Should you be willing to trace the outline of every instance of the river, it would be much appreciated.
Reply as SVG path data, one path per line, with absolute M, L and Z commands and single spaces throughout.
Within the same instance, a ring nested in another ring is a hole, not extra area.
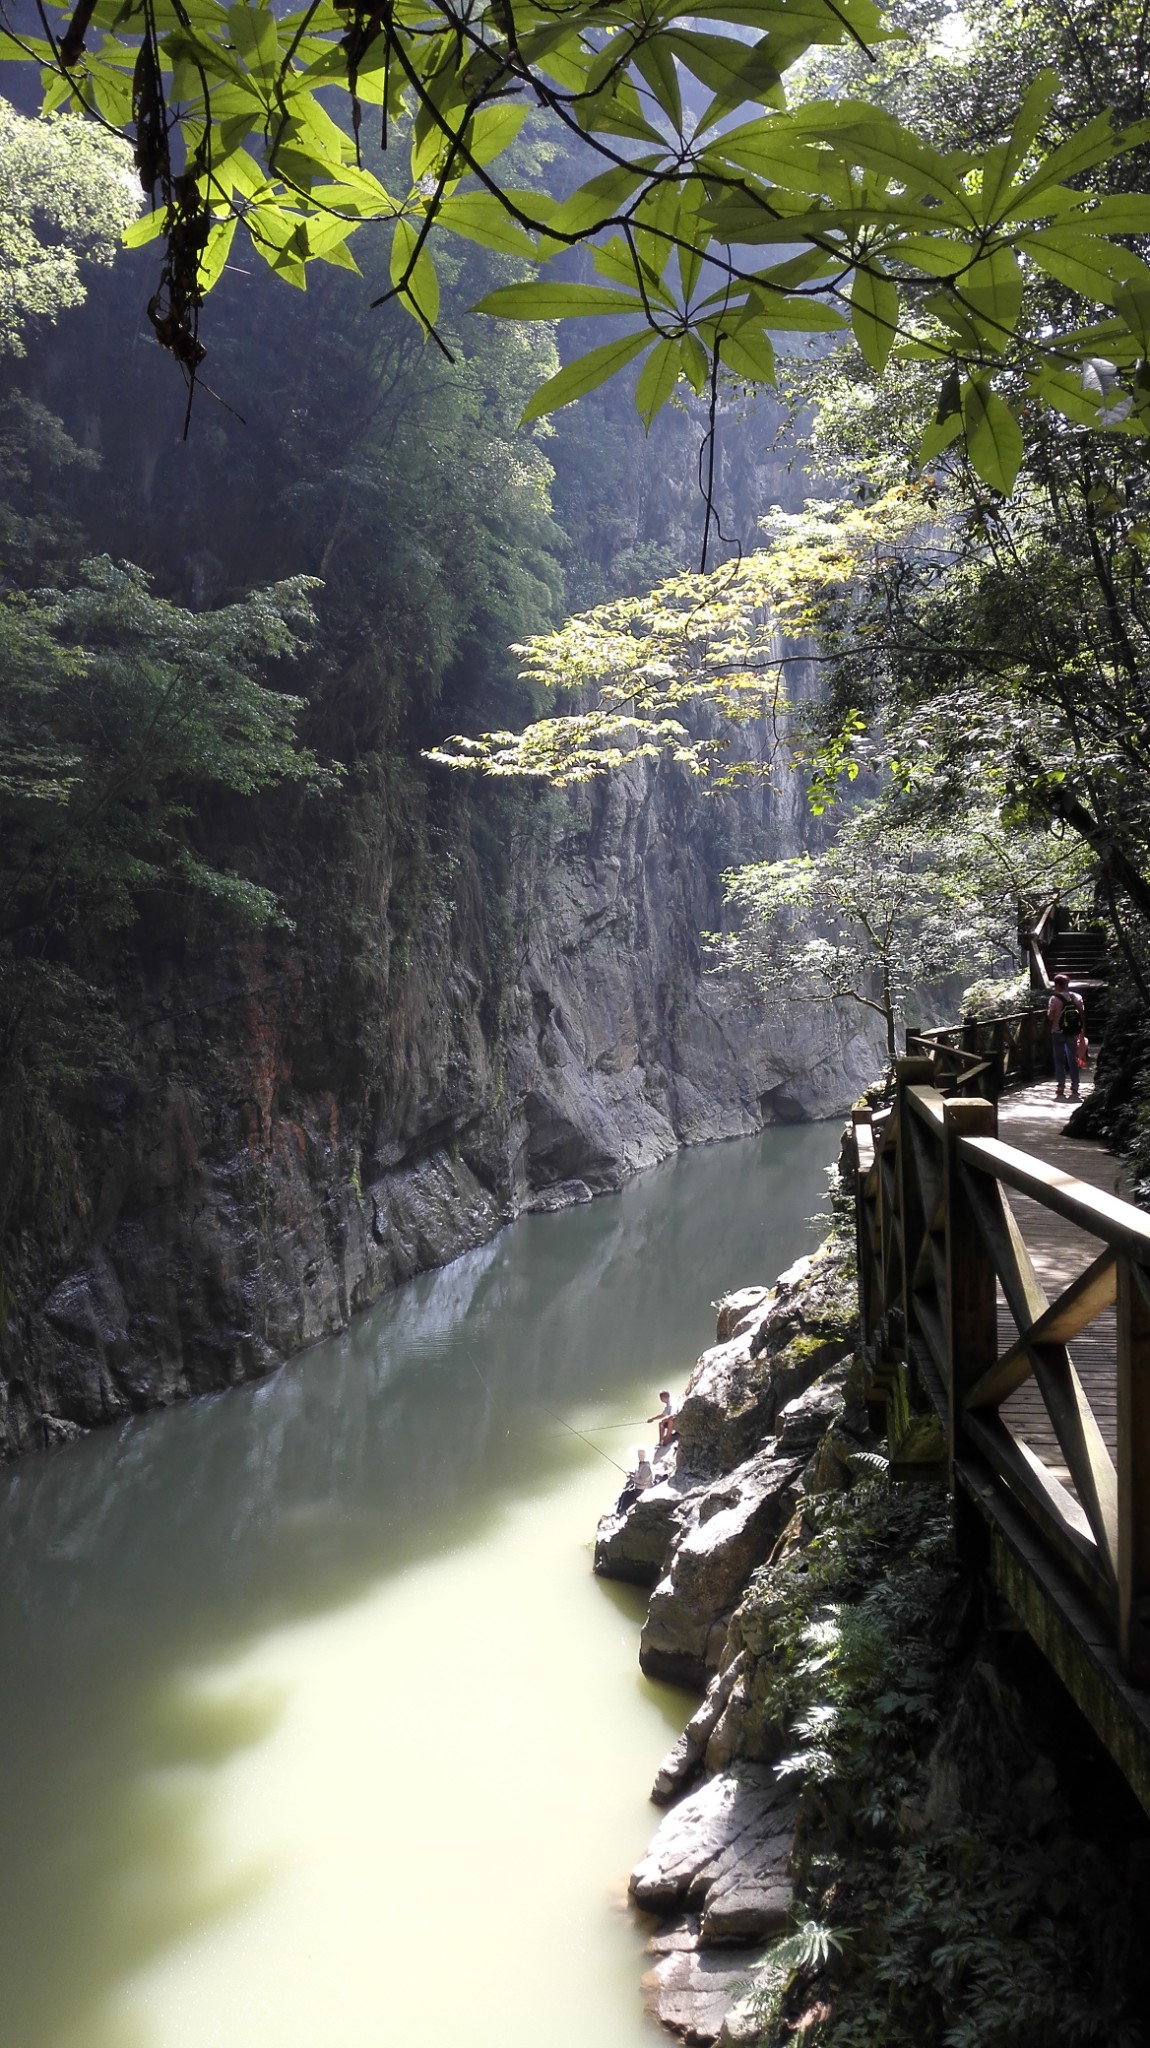
M 402 2048 L 653 2048 L 661 2037 L 640 2009 L 641 1936 L 625 1909 L 625 1881 L 657 1818 L 644 1793 L 691 1706 L 688 1696 L 643 1680 L 635 1663 L 641 1596 L 591 1577 L 591 1539 L 635 1443 L 651 1441 L 656 1389 L 680 1391 L 696 1353 L 714 1338 L 710 1301 L 732 1286 L 768 1279 L 809 1245 L 838 1128 L 823 1124 L 684 1153 L 614 1196 L 554 1217 L 526 1218 L 444 1270 L 415 1281 L 261 1384 L 143 1418 L 10 1468 L 0 1480 L 0 2041 L 4 2048 Z

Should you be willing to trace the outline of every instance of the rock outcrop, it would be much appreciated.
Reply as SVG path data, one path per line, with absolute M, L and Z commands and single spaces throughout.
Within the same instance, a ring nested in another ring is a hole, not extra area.
M 718 1667 L 728 1622 L 753 1568 L 767 1559 L 793 1507 L 802 1462 L 772 1448 L 738 1466 L 733 1473 L 685 1497 L 678 1511 L 678 1529 L 669 1553 L 666 1573 L 654 1588 L 640 1642 L 640 1663 L 646 1674 L 685 1686 L 703 1687 Z
M 699 1359 L 680 1408 L 673 1468 L 623 1515 L 604 1518 L 595 1551 L 596 1571 L 654 1585 L 639 1652 L 644 1671 L 703 1691 L 702 1701 L 657 1772 L 651 1797 L 669 1810 L 629 1883 L 634 1904 L 660 1921 L 647 1946 L 652 1962 L 644 1984 L 652 2010 L 668 2030 L 687 2042 L 728 2043 L 754 2038 L 753 2015 L 743 2007 L 747 1984 L 767 1945 L 792 1923 L 791 1861 L 797 1800 L 770 1766 L 784 1734 L 764 1715 L 764 1673 L 770 1670 L 770 1603 L 745 1597 L 757 1571 L 792 1533 L 805 1495 L 850 1481 L 850 1461 L 867 1443 L 866 1416 L 850 1385 L 854 1300 L 844 1248 L 833 1239 L 768 1288 L 748 1288 L 718 1304 L 717 1344 Z

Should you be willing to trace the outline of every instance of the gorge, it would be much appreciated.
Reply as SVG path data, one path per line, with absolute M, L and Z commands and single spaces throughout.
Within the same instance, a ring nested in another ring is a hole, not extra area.
M 559 593 L 633 585 L 696 546 L 698 501 L 680 483 L 695 425 L 676 413 L 647 442 L 615 393 L 534 443 L 517 426 L 538 353 L 482 332 L 465 309 L 486 271 L 478 256 L 452 292 L 468 367 L 445 387 L 397 313 L 370 316 L 347 278 L 327 276 L 284 309 L 274 286 L 244 281 L 214 324 L 215 372 L 238 409 L 200 408 L 190 441 L 173 440 L 173 392 L 162 362 L 123 339 L 141 259 L 94 285 L 79 328 L 44 333 L 33 358 L 8 364 L 7 526 L 24 578 L 71 580 L 85 544 L 131 557 L 171 607 L 161 632 L 182 637 L 262 581 L 309 576 L 317 618 L 301 652 L 273 670 L 273 687 L 300 692 L 299 733 L 328 779 L 318 792 L 288 781 L 245 798 L 160 762 L 177 805 L 161 839 L 144 842 L 123 902 L 103 882 L 156 797 L 130 798 L 67 881 L 36 882 L 39 840 L 15 841 L 0 988 L 6 1042 L 2 1106 L 11 1141 L 0 1167 L 0 1451 L 9 1456 L 156 1404 L 242 1382 L 330 1332 L 397 1282 L 485 1240 L 511 1216 L 600 1194 L 677 1147 L 844 1109 L 876 1070 L 873 1036 L 848 1008 L 784 1020 L 707 972 L 699 935 L 722 922 L 721 872 L 745 859 L 800 850 L 817 830 L 793 773 L 707 792 L 675 764 L 641 761 L 585 790 L 477 787 L 426 763 L 422 749 L 459 723 L 501 722 L 529 705 L 506 642 L 555 613 Z M 767 449 L 769 409 L 752 434 L 729 435 L 720 474 L 746 528 L 767 492 L 791 502 L 803 484 Z M 129 712 L 119 757 L 103 765 L 104 730 L 75 736 L 93 752 L 96 820 L 108 782 L 134 773 Z M 211 850 L 215 897 L 183 878 Z M 252 889 L 271 910 L 240 914 Z
M 0 968 L 0 2042 L 3 2048 L 658 2048 L 668 2037 L 718 2048 L 1145 2048 L 1150 2000 L 1150 1841 L 1106 1713 L 1123 1688 L 1150 1755 L 1150 1222 L 1114 1215 L 1105 1154 L 1094 1202 L 1059 1149 L 1012 1164 L 995 1123 L 1011 1057 L 1060 1051 L 1046 973 L 1076 976 L 1102 1066 L 1073 1128 L 1124 1150 L 1131 1201 L 1150 1202 L 1150 262 L 1150 5 L 1123 0 L 719 0 L 705 13 L 580 1 L 0 0 Z M 625 1513 L 613 1503 L 669 1385 L 678 1399 L 676 1454 Z M 1074 1224 L 1078 1255 L 1026 1244 L 1005 1187 Z M 1058 1564 L 1087 1603 L 1043 1663 Z M 1107 1657 L 1103 1712 L 1077 1711 Z

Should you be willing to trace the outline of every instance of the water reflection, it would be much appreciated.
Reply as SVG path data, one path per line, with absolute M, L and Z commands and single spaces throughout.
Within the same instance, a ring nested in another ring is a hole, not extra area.
M 397 1830 L 405 1791 L 380 1753 L 381 1728 L 422 1774 L 406 1848 L 462 1813 L 481 1816 L 479 1847 L 456 1852 L 492 1869 L 490 1837 L 514 1815 L 516 1858 L 554 1857 L 555 1836 L 587 1835 L 588 1867 L 614 1877 L 611 1776 L 655 1760 L 682 1706 L 634 1672 L 635 1596 L 587 1583 L 585 1543 L 615 1474 L 555 1419 L 572 1422 L 621 1464 L 642 1432 L 610 1426 L 644 1416 L 709 1338 L 709 1300 L 736 1283 L 770 1275 L 808 1240 L 830 1129 L 767 1133 L 763 1139 L 684 1155 L 618 1196 L 556 1218 L 527 1219 L 452 1267 L 409 1285 L 341 1337 L 255 1387 L 142 1421 L 13 1469 L 0 1494 L 0 1724 L 7 1749 L 0 1812 L 0 2037 L 7 2048 L 204 2048 L 233 2036 L 221 2031 L 220 1999 L 247 2048 L 314 2048 L 302 1925 L 331 1987 L 348 1986 L 331 2048 L 383 2040 L 403 2001 L 380 1992 L 379 1898 L 397 1928 L 405 1913 L 403 1871 L 380 1874 L 375 1836 L 354 1853 L 341 1835 L 322 1844 L 335 1801 L 362 1801 L 380 1832 Z M 333 1886 L 366 1886 L 362 1925 L 316 1928 L 318 1880 L 304 1871 L 310 1799 Z M 483 1787 L 442 1768 L 463 1722 L 475 1724 L 472 1777 L 490 1778 L 493 1747 L 520 1751 L 489 1814 Z M 543 1736 L 610 1715 L 598 1760 L 579 1783 L 578 1758 L 565 1758 L 568 1787 Z M 268 1971 L 297 1980 L 298 2021 L 251 1985 Z M 433 2048 L 455 2038 L 458 2016 L 421 2035 Z M 591 2038 L 584 2005 L 572 2019 L 574 2043 Z M 500 1704 L 485 1733 L 480 1695 Z M 501 2020 L 500 2048 L 525 2048 Z M 612 2042 L 641 2037 L 629 2016 Z

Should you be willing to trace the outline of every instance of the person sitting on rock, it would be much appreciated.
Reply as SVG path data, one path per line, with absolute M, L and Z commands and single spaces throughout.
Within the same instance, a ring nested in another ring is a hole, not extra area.
M 670 1393 L 666 1390 L 660 1390 L 658 1397 L 663 1407 L 646 1420 L 658 1422 L 658 1450 L 668 1448 L 675 1435 L 674 1420 L 674 1412 Z
M 616 1512 L 621 1513 L 630 1508 L 643 1492 L 653 1484 L 653 1471 L 644 1448 L 637 1448 L 635 1467 L 627 1473 L 624 1487 L 619 1496 L 616 1507 Z

